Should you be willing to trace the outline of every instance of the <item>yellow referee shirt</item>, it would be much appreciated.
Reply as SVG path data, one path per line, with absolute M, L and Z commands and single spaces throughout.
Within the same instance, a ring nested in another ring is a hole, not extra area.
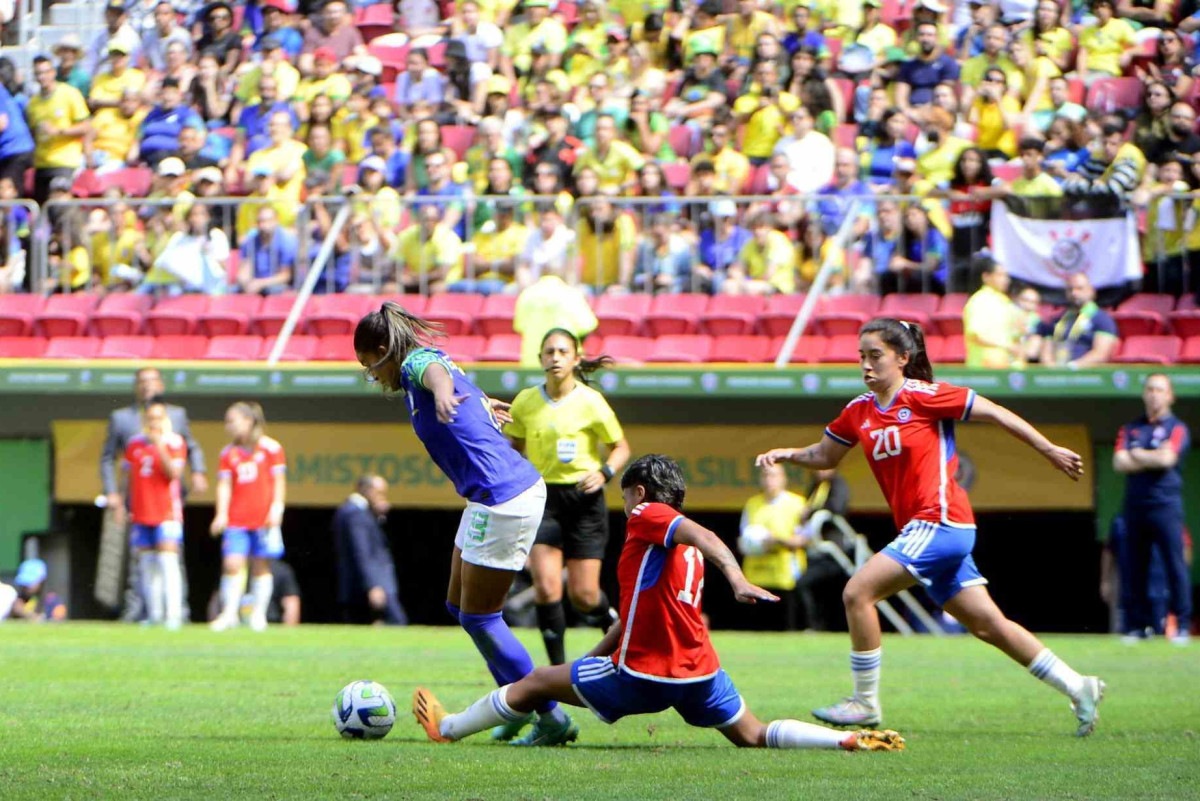
M 775 540 L 788 540 L 794 535 L 806 506 L 806 501 L 803 496 L 789 491 L 785 491 L 770 501 L 761 493 L 750 498 L 743 509 L 742 526 L 759 525 L 767 529 Z M 747 580 L 754 584 L 772 589 L 791 590 L 806 567 L 806 552 L 802 549 L 783 548 L 763 555 L 746 555 L 743 562 L 743 571 Z
M 525 389 L 514 399 L 510 412 L 514 420 L 505 426 L 504 432 L 512 438 L 525 440 L 525 454 L 548 484 L 574 484 L 603 465 L 601 444 L 611 445 L 624 438 L 623 430 L 613 411 L 601 393 L 578 382 L 575 388 L 559 401 L 551 401 L 542 386 Z

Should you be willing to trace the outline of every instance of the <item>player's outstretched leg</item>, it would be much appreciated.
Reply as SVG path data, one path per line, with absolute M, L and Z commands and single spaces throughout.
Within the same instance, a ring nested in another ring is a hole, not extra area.
M 839 749 L 851 751 L 898 751 L 905 749 L 905 739 L 896 732 L 891 730 L 879 731 L 864 729 L 849 733 L 817 725 L 789 719 L 778 720 L 765 724 L 747 710 L 734 724 L 720 729 L 721 733 L 738 747 L 749 747 L 791 749 Z
M 1077 736 L 1086 736 L 1092 733 L 1099 719 L 1098 706 L 1103 697 L 1105 685 L 1098 677 L 1080 675 L 1041 643 L 1037 638 L 1023 627 L 1005 617 L 983 586 L 972 586 L 964 589 L 944 604 L 944 608 L 964 625 L 977 638 L 996 647 L 1029 670 L 1031 674 L 1068 697 L 1077 720 Z

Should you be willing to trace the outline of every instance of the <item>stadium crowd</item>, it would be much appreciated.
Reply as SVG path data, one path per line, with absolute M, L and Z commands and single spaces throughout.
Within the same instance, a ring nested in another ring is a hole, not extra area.
M 828 294 L 965 293 L 982 285 L 971 258 L 987 245 L 992 204 L 1002 198 L 1114 195 L 1141 211 L 1146 274 L 1141 289 L 1181 296 L 1195 291 L 1200 270 L 1199 186 L 1192 45 L 1200 14 L 1195 3 L 1023 0 L 813 2 L 567 2 L 563 0 L 405 0 L 393 6 L 265 0 L 254 4 L 110 1 L 92 42 L 69 36 L 34 60 L 31 85 L 0 59 L 0 200 L 33 199 L 44 213 L 18 203 L 4 207 L 0 291 L 274 294 L 295 286 L 333 231 L 337 209 L 350 205 L 349 223 L 337 231 L 318 292 L 519 293 L 549 271 L 593 294 L 630 292 L 783 295 L 806 291 L 823 262 L 835 265 Z M 31 265 L 39 237 L 47 257 L 44 269 Z

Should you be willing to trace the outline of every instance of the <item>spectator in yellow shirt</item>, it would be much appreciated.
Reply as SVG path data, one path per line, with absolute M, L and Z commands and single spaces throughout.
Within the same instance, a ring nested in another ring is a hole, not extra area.
M 515 332 L 522 334 L 521 367 L 540 367 L 541 340 L 550 329 L 561 328 L 571 332 L 581 341 L 596 328 L 598 323 L 585 294 L 579 287 L 564 280 L 564 263 L 556 260 L 544 264 L 537 280 L 522 290 L 516 301 L 513 324 Z
M 1089 85 L 1099 78 L 1120 77 L 1136 52 L 1136 35 L 1133 28 L 1126 20 L 1114 17 L 1114 0 L 1092 0 L 1091 9 L 1096 21 L 1082 30 L 1079 35 L 1079 48 L 1076 66 L 1077 75 Z
M 301 81 L 299 71 L 289 63 L 287 55 L 279 38 L 273 35 L 267 35 L 260 41 L 262 58 L 260 62 L 243 72 L 234 93 L 236 99 L 244 106 L 256 105 L 261 102 L 259 85 L 263 77 L 270 76 L 274 78 L 277 90 L 276 95 L 279 100 L 289 101 L 295 95 Z
M 761 469 L 760 480 L 761 492 L 748 499 L 741 516 L 738 545 L 744 556 L 742 567 L 748 581 L 769 589 L 781 598 L 776 610 L 760 622 L 763 628 L 796 630 L 798 605 L 795 590 L 797 580 L 805 571 L 807 560 L 805 548 L 809 539 L 802 533 L 801 522 L 807 504 L 804 497 L 787 490 L 787 477 L 783 464 L 775 464 Z
M 530 230 L 516 219 L 517 201 L 505 201 L 495 203 L 492 219 L 485 223 L 475 232 L 467 249 L 467 262 L 473 269 L 473 277 L 467 275 L 463 267 L 455 268 L 447 278 L 448 288 L 450 292 L 471 292 L 487 295 L 515 290 L 514 278 L 518 259 L 522 255 Z
M 966 367 L 977 368 L 1006 369 L 1020 364 L 1022 360 L 1020 341 L 1024 330 L 1018 311 L 1008 295 L 1010 279 L 1007 269 L 984 251 L 971 258 L 971 273 L 981 275 L 983 286 L 967 301 L 962 314 L 964 343 L 966 347 Z
M 308 147 L 293 138 L 292 117 L 285 111 L 276 111 L 270 115 L 267 125 L 269 144 L 251 155 L 247 162 L 248 170 L 253 171 L 260 165 L 268 166 L 285 202 L 300 206 L 301 192 L 306 174 L 303 157 Z
M 786 234 L 777 229 L 777 219 L 771 213 L 763 211 L 755 214 L 748 223 L 753 238 L 743 247 L 736 262 L 729 267 L 723 289 L 730 294 L 768 295 L 778 293 L 789 294 L 795 291 L 796 281 L 797 255 L 796 249 Z
M 35 141 L 34 160 L 34 200 L 43 204 L 49 195 L 51 181 L 57 177 L 72 179 L 76 171 L 84 166 L 84 141 L 90 130 L 90 114 L 85 100 L 78 90 L 71 86 L 57 81 L 55 67 L 49 58 L 40 56 L 33 59 L 33 72 L 39 89 L 30 99 L 26 108 L 26 120 Z
M 632 146 L 616 138 L 617 127 L 614 117 L 603 113 L 596 121 L 596 145 L 594 150 L 584 151 L 576 160 L 574 171 L 576 175 L 585 168 L 591 168 L 596 172 L 601 189 L 618 191 L 631 187 L 636 179 L 635 172 L 641 168 L 645 161 L 641 154 Z
M 704 151 L 692 158 L 691 165 L 694 172 L 701 161 L 710 163 L 716 174 L 715 190 L 722 194 L 739 194 L 745 186 L 751 170 L 750 160 L 731 144 L 731 123 L 723 117 L 716 117 L 712 121 Z
M 128 89 L 140 93 L 146 88 L 147 81 L 146 74 L 130 65 L 130 45 L 122 39 L 115 39 L 108 46 L 109 71 L 100 74 L 94 78 L 88 98 L 89 106 L 93 112 L 102 108 L 115 108 L 123 95 Z
M 295 94 L 297 100 L 308 103 L 317 95 L 322 94 L 327 95 L 337 103 L 346 100 L 352 92 L 352 86 L 348 77 L 338 71 L 338 64 L 336 56 L 330 48 L 322 47 L 316 49 L 313 54 L 314 71 L 312 77 L 302 80 L 296 88 Z M 288 99 L 281 91 L 279 99 Z
M 755 51 L 759 36 L 766 33 L 781 39 L 782 29 L 774 15 L 761 9 L 760 0 L 738 0 L 736 14 L 729 17 L 727 21 L 729 44 L 733 51 L 733 55 L 739 67 L 748 68 L 754 60 Z
M 109 171 L 125 167 L 138 139 L 139 128 L 148 111 L 143 107 L 137 90 L 127 89 L 116 108 L 103 108 L 96 112 L 92 119 L 92 135 L 86 144 L 89 166 L 101 171 Z
M 578 243 L 581 268 L 580 283 L 597 291 L 622 291 L 631 286 L 637 243 L 636 225 L 631 215 L 617 208 L 608 195 L 598 195 L 579 207 L 580 217 L 578 225 Z
M 508 27 L 502 49 L 501 72 L 511 80 L 528 71 L 531 65 L 531 49 L 538 44 L 544 47 L 550 58 L 552 69 L 561 66 L 568 39 L 567 31 L 559 20 L 551 16 L 549 0 L 525 0 L 525 22 Z
M 968 122 L 976 127 L 978 146 L 988 158 L 1011 159 L 1017 155 L 1016 130 L 1024 120 L 1019 100 L 1005 91 L 1005 75 L 999 68 L 989 68 L 970 107 Z
M 436 203 L 422 203 L 416 210 L 418 224 L 410 226 L 399 234 L 390 255 L 396 263 L 399 281 L 406 291 L 424 291 L 435 294 L 445 291 L 447 277 L 456 269 L 461 269 L 463 243 L 451 228 L 442 222 L 442 211 Z
M 1029 199 L 1061 197 L 1063 193 L 1061 185 L 1051 176 L 1043 170 L 1045 142 L 1037 137 L 1024 137 L 1019 145 L 1022 168 L 1021 175 L 1012 182 L 1009 188 L 1011 194 Z
M 1003 91 L 1017 95 L 1023 83 L 1022 71 L 1012 62 L 1006 53 L 1009 39 L 1008 29 L 999 24 L 994 24 L 987 29 L 984 35 L 984 51 L 979 55 L 968 59 L 963 63 L 959 79 L 961 84 L 961 107 L 970 108 L 985 78 L 995 70 L 999 70 L 1004 78 Z
M 800 100 L 792 94 L 781 90 L 779 84 L 779 68 L 774 61 L 762 61 L 754 67 L 754 81 L 749 92 L 738 98 L 732 107 L 738 125 L 745 127 L 741 150 L 753 166 L 760 166 L 768 161 L 776 143 L 782 137 L 791 113 L 800 106 Z

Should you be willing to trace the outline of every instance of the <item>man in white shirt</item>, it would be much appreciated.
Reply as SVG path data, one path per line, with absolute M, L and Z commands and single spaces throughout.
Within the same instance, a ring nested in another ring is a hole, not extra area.
M 814 121 L 810 111 L 805 106 L 801 106 L 792 113 L 793 135 L 779 140 L 773 152 L 787 156 L 790 167 L 788 183 L 804 194 L 809 194 L 829 183 L 833 175 L 835 159 L 835 147 L 828 137 L 814 129 Z

